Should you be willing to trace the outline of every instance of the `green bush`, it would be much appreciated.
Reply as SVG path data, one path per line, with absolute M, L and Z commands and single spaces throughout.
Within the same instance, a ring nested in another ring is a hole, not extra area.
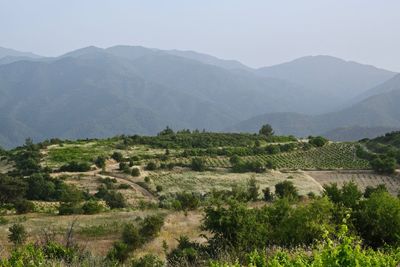
M 190 164 L 191 169 L 195 171 L 202 172 L 206 170 L 206 167 L 204 159 L 200 158 L 193 158 L 191 162 L 191 166 Z
M 140 172 L 139 168 L 132 168 L 131 174 L 133 177 L 137 177 L 140 176 Z
M 85 162 L 80 162 L 72 161 L 67 164 L 60 167 L 60 171 L 63 172 L 86 172 L 90 170 L 91 168 L 89 163 Z
M 107 258 L 112 261 L 118 261 L 122 263 L 126 261 L 128 258 L 131 251 L 128 246 L 128 245 L 121 241 L 118 241 L 114 243 L 112 248 L 110 250 L 107 255 Z
M 140 235 L 147 241 L 153 239 L 157 236 L 161 229 L 164 223 L 164 218 L 160 215 L 154 215 L 152 216 L 147 216 L 141 223 Z
M 96 214 L 102 212 L 103 208 L 103 207 L 100 203 L 96 201 L 90 200 L 83 204 L 82 209 L 84 214 L 89 214 L 87 215 Z
M 148 254 L 138 259 L 134 259 L 131 263 L 131 267 L 163 267 L 165 263 L 156 256 L 151 254 Z
M 383 191 L 378 191 L 371 194 L 369 198 L 362 202 L 360 209 L 356 213 L 355 217 L 356 217 L 355 223 L 357 231 L 359 232 L 361 236 L 367 244 L 373 247 L 379 247 L 384 245 L 399 246 L 400 244 L 400 199 L 392 196 L 388 193 Z
M 282 181 L 284 182 L 277 183 L 275 186 L 275 195 L 280 198 L 287 198 L 291 200 L 294 200 L 298 198 L 298 192 L 296 188 L 293 183 L 294 182 L 288 181 Z
M 24 226 L 20 224 L 14 224 L 8 229 L 10 233 L 8 236 L 9 241 L 13 243 L 16 246 L 22 245 L 26 241 L 27 237 L 27 233 Z
M 15 202 L 14 203 L 14 207 L 16 210 L 17 214 L 23 214 L 31 212 L 33 212 L 35 208 L 35 205 L 30 201 L 23 199 L 22 200 L 18 200 Z
M 152 171 L 157 169 L 157 164 L 155 162 L 151 161 L 147 163 L 145 169 L 148 170 Z
M 121 162 L 123 159 L 123 155 L 119 152 L 114 152 L 111 157 L 113 159 L 118 162 Z
M 106 165 L 106 157 L 104 156 L 98 156 L 95 160 L 95 165 L 99 168 L 104 168 Z
M 67 215 L 78 214 L 82 214 L 83 212 L 81 205 L 77 204 L 79 203 L 65 202 L 61 202 L 58 208 L 58 214 L 61 215 Z
M 140 234 L 138 229 L 132 224 L 129 223 L 124 226 L 122 233 L 122 239 L 125 244 L 127 244 L 127 245 L 131 251 L 135 250 L 141 246 L 143 241 L 142 241 L 144 237 Z

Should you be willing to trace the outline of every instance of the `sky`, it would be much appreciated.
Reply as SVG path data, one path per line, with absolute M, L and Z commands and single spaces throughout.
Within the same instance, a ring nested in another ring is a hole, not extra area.
M 163 49 L 193 50 L 226 59 L 235 59 L 252 67 L 268 66 L 292 60 L 299 57 L 310 55 L 330 55 L 400 72 L 400 0 L 394 0 L 259 0 L 56 0 L 0 0 L 0 46 L 47 56 L 56 56 L 72 50 L 92 45 L 100 47 L 109 47 L 115 45 L 135 45 Z

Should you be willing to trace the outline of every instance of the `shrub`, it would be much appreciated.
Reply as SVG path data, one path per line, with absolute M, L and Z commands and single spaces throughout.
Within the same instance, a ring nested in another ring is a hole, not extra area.
M 137 177 L 140 176 L 140 172 L 139 168 L 132 168 L 131 174 L 133 177 Z
M 265 149 L 268 154 L 277 154 L 281 152 L 280 149 L 281 148 L 277 145 L 268 145 Z
M 294 182 L 288 181 L 284 181 L 275 185 L 275 195 L 280 198 L 287 198 L 291 200 L 297 199 L 298 197 L 298 193 L 296 188 L 293 183 Z
M 196 194 L 192 192 L 192 193 L 181 192 L 176 194 L 176 199 L 179 203 L 180 204 L 176 207 L 179 209 L 186 210 L 195 210 L 200 204 L 200 197 Z
M 131 185 L 127 184 L 120 184 L 118 187 L 118 189 L 130 189 L 133 187 Z
M 267 187 L 261 191 L 263 191 L 263 196 L 265 201 L 269 202 L 273 200 L 274 197 L 272 192 L 271 191 L 269 187 Z
M 148 254 L 138 259 L 134 259 L 131 264 L 131 267 L 163 267 L 165 263 L 156 256 L 151 254 Z
M 5 218 L 1 216 L 0 217 L 0 225 L 4 225 L 8 223 L 9 221 Z
M 235 165 L 241 162 L 241 160 L 239 156 L 235 154 L 236 155 L 232 155 L 229 160 L 232 165 Z
M 125 262 L 128 258 L 131 251 L 130 250 L 128 247 L 128 245 L 123 242 L 119 241 L 118 241 L 114 243 L 112 248 L 110 250 L 107 255 L 107 258 L 112 261 L 114 261 Z
M 162 216 L 158 215 L 152 215 L 154 216 L 149 216 L 145 218 L 141 224 L 141 226 L 140 233 L 143 238 L 148 241 L 156 237 L 160 231 L 164 223 L 164 219 Z
M 261 173 L 265 171 L 265 168 L 262 163 L 258 161 L 242 162 L 240 161 L 232 167 L 233 172 L 241 173 L 246 172 L 252 172 Z
M 122 239 L 125 244 L 127 244 L 130 250 L 134 250 L 140 247 L 142 243 L 143 236 L 140 235 L 138 229 L 132 224 L 126 224 L 123 229 L 122 234 Z
M 270 169 L 270 170 L 272 169 L 273 170 L 277 168 L 275 162 L 269 159 L 268 159 L 265 164 L 266 169 Z
M 199 261 L 202 255 L 202 249 L 201 245 L 195 242 L 191 242 L 187 236 L 180 236 L 178 240 L 178 246 L 170 252 L 167 256 L 168 265 L 175 266 L 201 266 Z
M 70 202 L 61 202 L 58 209 L 58 214 L 61 215 L 67 215 L 78 214 L 82 214 L 83 212 L 82 208 L 79 204 Z
M 72 161 L 67 164 L 60 167 L 60 171 L 63 172 L 86 172 L 90 170 L 90 164 L 86 162 L 82 162 Z
M 160 192 L 164 189 L 163 188 L 161 185 L 157 185 L 156 187 L 156 191 L 159 192 Z
M 31 212 L 33 212 L 35 208 L 35 205 L 30 201 L 23 199 L 21 200 L 19 200 L 14 203 L 14 207 L 16 210 L 17 214 L 23 214 Z
M 118 192 L 111 190 L 112 191 L 107 191 L 105 195 L 102 197 L 106 202 L 108 206 L 112 209 L 118 208 L 122 208 L 126 207 L 126 202 L 123 196 L 120 192 Z
M 191 162 L 191 166 L 190 164 L 192 170 L 196 171 L 201 172 L 205 171 L 206 169 L 205 161 L 201 158 L 193 158 Z
M 91 200 L 92 201 L 87 201 L 82 207 L 83 213 L 88 215 L 100 213 L 103 209 L 103 207 L 99 202 Z
M 27 185 L 26 185 L 25 181 L 19 178 L 13 178 L 9 176 L 1 174 L 0 175 L 0 204 L 10 203 L 19 199 L 25 196 L 25 193 L 27 189 Z
M 247 190 L 248 200 L 256 201 L 258 199 L 259 191 L 259 187 L 255 178 L 253 176 L 247 183 Z
M 102 156 L 98 156 L 95 161 L 95 165 L 99 168 L 104 168 L 106 164 L 106 157 Z
M 113 159 L 118 162 L 121 162 L 123 159 L 123 155 L 119 152 L 114 152 L 111 157 Z
M 147 163 L 145 169 L 148 170 L 152 171 L 157 169 L 157 164 L 155 162 L 151 161 Z
M 14 224 L 8 229 L 10 233 L 8 236 L 9 241 L 13 243 L 16 246 L 22 245 L 26 241 L 27 237 L 27 233 L 24 226 L 20 224 Z

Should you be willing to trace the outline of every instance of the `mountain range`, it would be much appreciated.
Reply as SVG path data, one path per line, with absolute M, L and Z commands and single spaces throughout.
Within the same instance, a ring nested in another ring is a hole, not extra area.
M 342 136 L 352 139 L 355 134 L 354 127 L 361 127 L 370 137 L 384 129 L 395 129 L 400 126 L 400 109 L 396 105 L 400 97 L 400 76 L 393 72 L 328 56 L 309 56 L 276 66 L 254 69 L 234 60 L 225 60 L 192 51 L 163 50 L 134 46 L 116 46 L 108 48 L 88 47 L 73 51 L 57 57 L 50 58 L 8 49 L 0 49 L 0 146 L 11 147 L 21 144 L 28 136 L 37 141 L 54 137 L 75 139 L 79 138 L 106 137 L 118 134 L 155 134 L 167 125 L 175 129 L 204 129 L 216 131 L 224 130 L 254 132 L 263 124 L 270 123 L 278 133 L 305 136 L 311 134 L 333 134 L 337 140 Z

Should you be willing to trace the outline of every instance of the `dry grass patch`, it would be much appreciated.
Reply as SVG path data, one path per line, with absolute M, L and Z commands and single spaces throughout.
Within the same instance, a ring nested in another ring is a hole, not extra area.
M 160 185 L 164 188 L 161 194 L 181 192 L 183 191 L 205 193 L 209 192 L 214 189 L 217 190 L 222 190 L 231 189 L 232 185 L 236 184 L 245 186 L 250 178 L 254 177 L 260 186 L 260 190 L 266 187 L 271 187 L 273 190 L 274 185 L 285 180 L 290 179 L 298 189 L 300 194 L 306 194 L 309 192 L 313 192 L 319 194 L 322 190 L 322 186 L 310 176 L 303 172 L 287 172 L 271 171 L 263 173 L 232 173 L 226 170 L 221 169 L 219 170 L 203 172 L 195 172 L 182 169 L 170 172 L 159 172 L 150 174 L 151 182 L 153 186 Z
M 163 240 L 167 243 L 168 247 L 168 251 L 177 247 L 178 244 L 177 239 L 181 236 L 188 236 L 192 240 L 202 243 L 206 242 L 206 238 L 199 236 L 208 233 L 200 231 L 201 221 L 204 214 L 199 211 L 192 211 L 187 213 L 187 215 L 183 212 L 175 212 L 170 214 L 166 216 L 164 225 L 161 230 L 159 235 L 155 239 L 150 242 L 146 244 L 135 253 L 139 256 L 150 253 L 154 254 L 162 258 L 166 258 L 165 257 L 163 246 Z

